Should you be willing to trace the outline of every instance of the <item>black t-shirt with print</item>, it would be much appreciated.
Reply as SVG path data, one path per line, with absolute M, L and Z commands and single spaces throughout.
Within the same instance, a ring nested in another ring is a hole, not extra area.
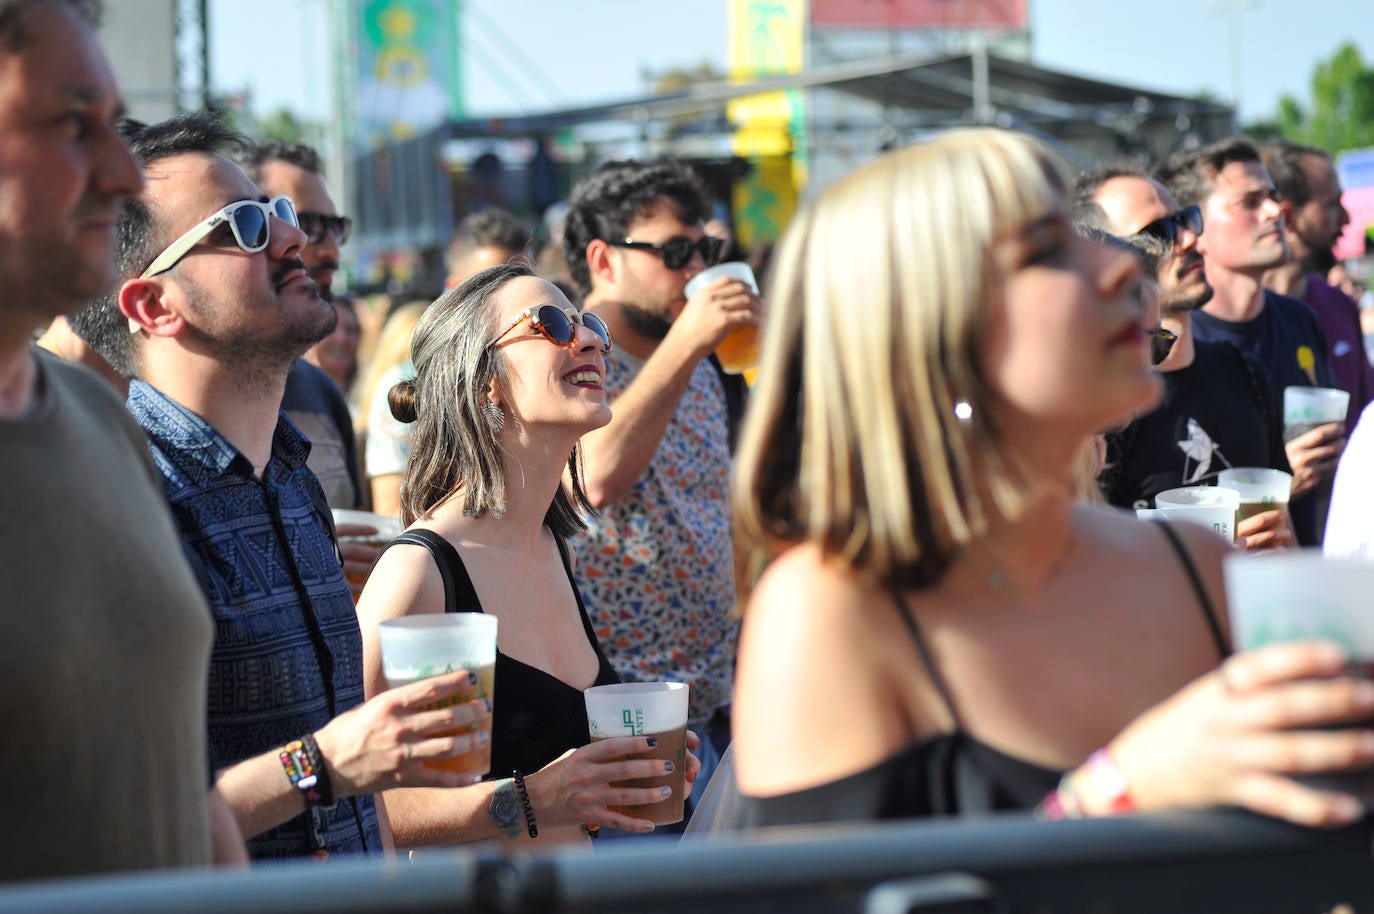
M 1203 312 L 1194 313 L 1193 332 L 1196 339 L 1230 343 L 1257 360 L 1263 367 L 1281 422 L 1284 389 L 1290 386 L 1315 386 L 1333 388 L 1338 386 L 1329 361 L 1327 339 L 1314 312 L 1302 301 L 1264 289 L 1264 308 L 1256 318 L 1242 322 L 1227 321 Z M 1326 502 L 1330 494 L 1330 480 L 1289 503 L 1289 510 L 1299 545 L 1310 546 L 1320 545 L 1325 522 Z
M 1194 484 L 1215 484 L 1219 472 L 1230 467 L 1268 467 L 1289 471 L 1281 436 L 1281 422 L 1259 364 L 1230 344 L 1195 340 L 1196 355 L 1192 364 L 1180 370 L 1162 373 L 1165 394 L 1157 408 L 1107 436 L 1107 463 L 1099 481 L 1108 503 L 1125 508 L 1154 507 L 1154 496 L 1168 489 Z

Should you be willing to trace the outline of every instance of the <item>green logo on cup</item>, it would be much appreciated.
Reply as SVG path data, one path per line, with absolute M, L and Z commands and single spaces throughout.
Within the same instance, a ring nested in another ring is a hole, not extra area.
M 640 736 L 645 735 L 643 709 L 624 709 L 622 712 L 622 726 L 629 730 L 629 735 Z

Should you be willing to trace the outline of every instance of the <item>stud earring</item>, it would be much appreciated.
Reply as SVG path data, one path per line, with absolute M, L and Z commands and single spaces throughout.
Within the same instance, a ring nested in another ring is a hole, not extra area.
M 956 420 L 962 425 L 966 425 L 970 423 L 974 412 L 971 404 L 964 400 L 960 400 L 955 403 L 953 410 Z
M 489 427 L 493 433 L 498 433 L 504 428 L 505 422 L 505 415 L 502 409 L 496 404 L 490 401 L 485 404 L 484 411 L 485 418 Z

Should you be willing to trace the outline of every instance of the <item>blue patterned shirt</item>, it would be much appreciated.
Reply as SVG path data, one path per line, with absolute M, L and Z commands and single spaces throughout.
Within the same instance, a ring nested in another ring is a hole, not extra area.
M 132 382 L 127 406 L 146 432 L 183 543 L 214 613 L 215 637 L 210 666 L 208 718 L 210 761 L 214 771 L 282 746 L 363 702 L 361 637 L 354 605 L 317 499 L 323 498 L 317 479 L 305 466 L 310 444 L 283 414 L 279 419 L 263 479 L 255 478 L 250 461 L 202 418 L 143 382 Z M 370 796 L 342 799 L 332 811 L 312 810 L 247 842 L 254 858 L 302 857 L 322 848 L 332 853 L 377 852 L 381 847 L 374 801 Z

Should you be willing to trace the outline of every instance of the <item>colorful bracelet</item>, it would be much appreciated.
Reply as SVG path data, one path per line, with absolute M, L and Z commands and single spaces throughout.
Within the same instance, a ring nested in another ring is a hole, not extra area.
M 1090 789 L 1088 795 L 1094 800 L 1094 807 L 1113 815 L 1133 812 L 1136 807 L 1124 775 L 1106 747 L 1093 752 L 1079 770 L 1086 778 Z
M 327 810 L 335 808 L 336 801 L 332 788 L 332 782 L 326 765 L 315 738 L 312 733 L 307 733 L 300 739 L 317 779 L 317 789 L 320 807 Z
M 302 740 L 298 739 L 288 744 L 279 754 L 279 759 L 291 784 L 301 795 L 308 809 L 320 806 L 319 780 Z
M 1091 801 L 1091 807 L 1096 814 L 1115 815 L 1135 811 L 1135 805 L 1124 776 L 1106 748 L 1095 750 L 1080 767 L 1062 778 L 1055 791 L 1045 797 L 1035 811 L 1037 817 L 1047 821 L 1086 818 L 1083 800 L 1084 795 Z
M 518 769 L 512 771 L 512 780 L 521 802 L 523 815 L 526 823 L 529 837 L 534 840 L 538 835 L 538 829 L 522 773 Z
M 332 809 L 335 804 L 331 782 L 321 753 L 313 735 L 308 733 L 302 737 L 289 743 L 279 754 L 279 759 L 290 782 L 300 793 L 308 808 Z
M 1071 781 L 1072 773 L 1063 777 L 1054 791 L 1047 795 L 1035 809 L 1036 818 L 1047 821 L 1060 821 L 1066 819 L 1083 819 L 1082 808 Z

